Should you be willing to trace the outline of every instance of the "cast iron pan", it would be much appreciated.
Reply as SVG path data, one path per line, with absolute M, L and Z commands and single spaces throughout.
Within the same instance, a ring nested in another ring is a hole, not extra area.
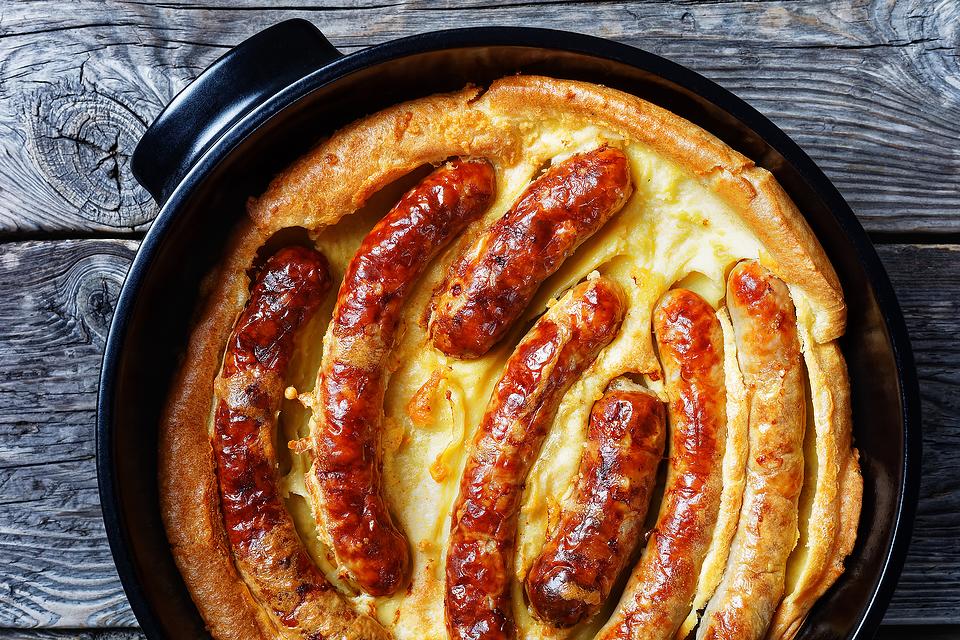
M 872 638 L 890 599 L 907 550 L 919 483 L 920 453 L 919 397 L 913 361 L 903 319 L 886 275 L 866 235 L 840 194 L 807 156 L 773 124 L 738 98 L 697 74 L 650 53 L 602 39 L 558 31 L 520 28 L 477 28 L 442 31 L 405 38 L 342 57 L 311 23 L 294 19 L 265 30 L 227 53 L 178 96 L 145 134 L 133 156 L 133 173 L 163 207 L 133 262 L 117 304 L 103 362 L 97 428 L 99 486 L 107 533 L 123 586 L 141 626 L 150 639 L 209 638 L 174 565 L 161 522 L 157 486 L 157 424 L 171 376 L 186 343 L 202 277 L 218 262 L 231 226 L 244 214 L 244 200 L 263 191 L 270 178 L 320 137 L 357 118 L 403 100 L 489 81 L 518 71 L 598 82 L 644 97 L 700 125 L 774 173 L 804 213 L 839 273 L 849 307 L 849 325 L 842 345 L 851 373 L 856 444 L 860 451 L 865 487 L 858 541 L 842 578 L 816 605 L 800 635 L 804 639 Z

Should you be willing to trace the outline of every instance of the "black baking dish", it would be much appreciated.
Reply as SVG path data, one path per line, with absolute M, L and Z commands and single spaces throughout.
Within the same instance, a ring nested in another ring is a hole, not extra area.
M 695 73 L 655 55 L 599 38 L 543 29 L 485 27 L 441 31 L 405 38 L 342 57 L 311 23 L 293 19 L 259 33 L 226 54 L 175 99 L 145 134 L 132 158 L 135 175 L 162 206 L 131 267 L 116 308 L 103 362 L 97 428 L 98 476 L 106 529 L 124 590 L 148 638 L 209 638 L 174 564 L 160 519 L 156 474 L 158 418 L 178 356 L 186 344 L 202 278 L 219 260 L 231 227 L 244 214 L 245 198 L 262 192 L 270 178 L 322 136 L 355 119 L 402 100 L 486 82 L 517 71 L 588 80 L 633 93 L 665 107 L 703 127 L 772 172 L 803 211 L 838 272 L 849 304 L 849 325 L 842 345 L 851 373 L 856 444 L 860 451 L 865 487 L 858 542 L 838 583 L 817 603 L 799 637 L 807 639 L 871 638 L 884 615 L 907 551 L 919 485 L 920 425 L 917 379 L 903 318 L 887 277 L 863 229 L 836 189 L 801 149 L 766 118 L 727 91 Z

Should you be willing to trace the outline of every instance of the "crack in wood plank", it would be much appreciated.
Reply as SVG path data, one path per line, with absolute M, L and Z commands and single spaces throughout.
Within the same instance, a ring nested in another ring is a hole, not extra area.
M 73 25 L 28 31 L 16 32 L 18 31 L 9 31 L 4 33 L 0 33 L 0 40 L 19 37 L 50 34 L 76 30 L 91 29 L 97 29 L 107 27 L 113 28 L 120 27 L 134 27 L 138 24 L 131 22 L 102 22 L 86 24 Z

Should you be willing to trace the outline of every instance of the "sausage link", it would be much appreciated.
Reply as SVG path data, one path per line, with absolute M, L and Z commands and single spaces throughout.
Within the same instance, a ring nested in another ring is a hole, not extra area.
M 641 529 L 655 483 L 657 468 L 664 452 L 664 406 L 653 393 L 625 379 L 617 379 L 592 408 L 585 451 L 582 457 L 572 505 L 563 511 L 557 526 L 527 575 L 525 585 L 530 606 L 537 617 L 558 627 L 569 627 L 588 619 L 599 610 L 640 539 Z
M 617 333 L 625 312 L 624 295 L 617 284 L 603 277 L 577 285 L 541 317 L 519 344 L 507 362 L 476 433 L 462 477 L 458 499 L 454 505 L 446 564 L 445 614 L 448 631 L 455 640 L 494 640 L 514 637 L 515 629 L 510 609 L 510 579 L 522 486 L 565 393 Z
M 364 625 L 375 632 L 367 637 L 386 637 L 381 627 L 365 616 L 358 616 L 332 588 L 301 545 L 292 520 L 285 509 L 277 487 L 276 454 L 273 443 L 277 415 L 283 396 L 283 375 L 293 351 L 296 331 L 313 315 L 332 283 L 325 258 L 315 250 L 294 246 L 280 250 L 266 262 L 229 339 L 221 372 L 215 383 L 214 447 L 223 517 L 232 553 L 242 576 L 257 600 L 263 603 L 282 637 L 300 638 L 333 637 Z
M 745 261 L 734 267 L 728 280 L 727 299 L 738 350 L 738 359 L 747 390 L 749 433 L 749 451 L 743 507 L 724 576 L 708 606 L 697 639 L 758 639 L 764 636 L 774 611 L 783 594 L 787 561 L 798 539 L 798 501 L 803 483 L 803 442 L 805 426 L 805 396 L 800 344 L 797 329 L 795 309 L 786 285 L 755 261 Z
M 722 466 L 726 429 L 726 396 L 722 329 L 713 308 L 697 294 L 682 289 L 667 292 L 654 311 L 654 329 L 668 397 L 671 428 L 670 458 L 664 494 L 657 520 L 640 560 L 635 567 L 616 611 L 599 637 L 605 640 L 648 640 L 672 638 L 690 611 L 704 557 L 708 551 L 719 510 L 722 490 Z
M 618 149 L 604 146 L 590 152 L 578 154 L 551 167 L 528 187 L 511 209 L 488 229 L 451 267 L 446 280 L 435 295 L 429 330 L 434 346 L 446 354 L 462 358 L 482 356 L 497 342 L 526 308 L 540 284 L 558 269 L 565 259 L 623 206 L 632 191 L 627 157 Z
M 456 161 L 437 169 L 405 195 L 368 234 L 347 267 L 326 337 L 315 410 L 316 423 L 312 436 L 314 464 L 307 476 L 307 486 L 318 525 L 331 545 L 339 565 L 358 586 L 371 595 L 389 595 L 402 585 L 410 562 L 406 539 L 393 523 L 381 492 L 380 430 L 386 381 L 385 361 L 394 344 L 403 302 L 429 263 L 467 224 L 481 216 L 493 197 L 495 174 L 487 161 Z

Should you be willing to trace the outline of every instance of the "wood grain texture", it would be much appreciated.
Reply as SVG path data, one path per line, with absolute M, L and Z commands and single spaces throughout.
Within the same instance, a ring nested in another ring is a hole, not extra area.
M 102 524 L 96 482 L 94 430 L 98 368 L 113 307 L 136 243 L 115 240 L 87 242 L 44 242 L 0 245 L 0 357 L 0 607 L 0 627 L 97 626 L 133 625 L 134 620 L 118 582 Z
M 888 616 L 904 624 L 957 623 L 960 603 L 960 475 L 956 472 L 960 464 L 960 342 L 956 340 L 960 327 L 960 245 L 917 247 L 902 245 L 877 247 L 892 279 L 906 318 L 917 365 L 922 402 L 923 452 L 921 494 L 910 552 Z
M 133 233 L 146 227 L 157 210 L 129 173 L 129 156 L 145 127 L 186 83 L 229 47 L 279 20 L 300 16 L 316 22 L 335 45 L 347 52 L 399 37 L 451 27 L 483 25 L 538 26 L 581 31 L 644 48 L 691 67 L 735 92 L 776 122 L 820 164 L 844 194 L 869 230 L 893 234 L 960 231 L 960 56 L 960 3 L 950 0 L 819 2 L 729 2 L 686 0 L 587 3 L 543 0 L 449 0 L 441 1 L 341 0 L 311 5 L 290 2 L 209 0 L 201 3 L 76 0 L 69 11 L 50 11 L 46 2 L 7 3 L 0 17 L 0 159 L 0 236 L 23 238 L 45 234 Z
M 0 301 L 0 423 L 0 628 L 103 628 L 136 626 L 117 579 L 104 535 L 97 496 L 94 451 L 95 392 L 104 337 L 118 290 L 136 245 L 131 240 L 88 240 L 10 242 L 0 247 L 0 291 L 16 291 Z M 960 441 L 960 349 L 954 337 L 960 330 L 960 299 L 943 294 L 960 288 L 960 246 L 888 245 L 879 250 L 894 281 L 913 337 L 923 397 L 925 456 L 921 501 L 911 553 L 886 621 L 893 623 L 957 623 L 960 597 L 956 576 L 960 575 L 960 480 L 955 472 Z M 102 637 L 98 636 L 43 635 L 23 637 Z
M 265 0 L 74 1 L 68 9 L 35 0 L 0 5 L 0 441 L 0 640 L 131 640 L 141 637 L 116 576 L 100 517 L 94 455 L 95 394 L 102 350 L 117 293 L 139 237 L 156 215 L 156 206 L 130 176 L 129 157 L 143 130 L 178 91 L 230 46 L 282 19 L 301 17 L 313 21 L 345 53 L 399 37 L 445 28 L 486 25 L 538 26 L 581 31 L 641 47 L 699 71 L 742 97 L 784 129 L 828 173 L 876 240 L 925 243 L 880 246 L 908 321 L 919 370 L 924 417 L 924 476 L 912 549 L 879 639 L 960 638 L 960 480 L 956 473 L 960 448 L 960 298 L 960 245 L 935 245 L 960 240 L 960 3 L 955 0 L 850 0 L 839 2 L 656 0 L 649 2 L 571 2 L 567 0 L 341 0 L 319 3 Z

